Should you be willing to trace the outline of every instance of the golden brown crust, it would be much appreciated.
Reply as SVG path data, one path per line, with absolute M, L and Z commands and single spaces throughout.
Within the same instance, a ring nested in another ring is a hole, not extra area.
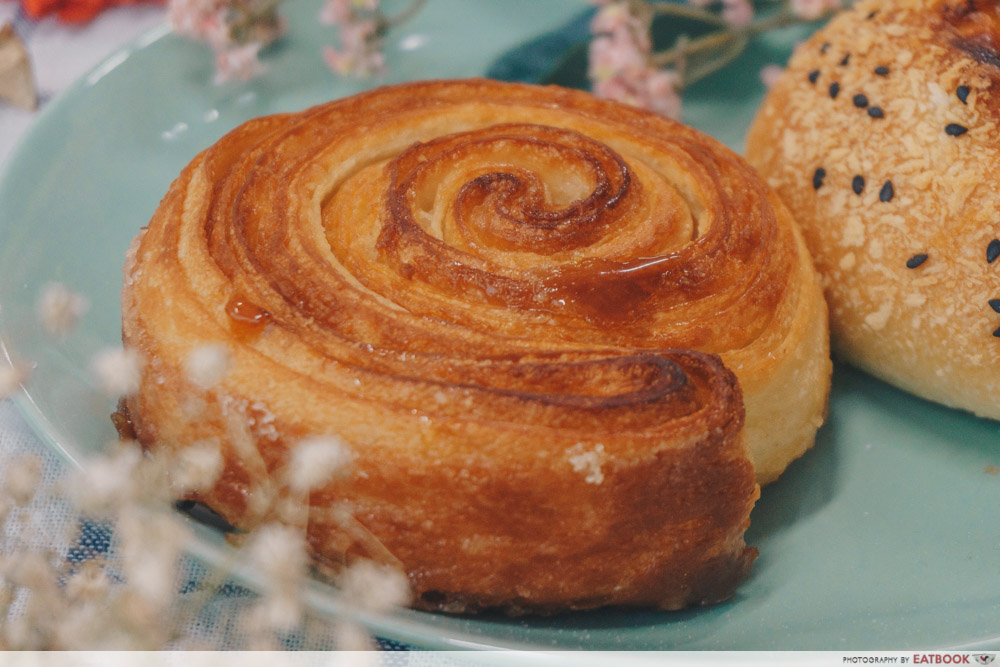
M 1000 264 L 987 261 L 990 243 L 1000 236 L 998 221 L 1000 165 L 1000 50 L 1000 4 L 994 0 L 881 0 L 860 2 L 802 45 L 793 57 L 787 71 L 769 95 L 748 135 L 748 158 L 765 176 L 799 221 L 822 276 L 830 307 L 834 347 L 855 364 L 918 395 L 998 419 L 1000 408 L 994 398 L 1000 386 L 1000 317 L 990 302 L 1000 296 Z
M 226 466 L 222 481 L 201 498 L 238 527 L 250 527 L 269 516 L 275 476 L 296 440 L 312 434 L 337 433 L 355 449 L 353 476 L 333 481 L 310 498 L 309 538 L 317 556 L 334 565 L 359 555 L 382 559 L 405 568 L 422 607 L 451 610 L 553 611 L 609 605 L 680 607 L 726 599 L 756 556 L 742 541 L 757 492 L 751 455 L 745 442 L 741 383 L 749 405 L 766 405 L 746 417 L 752 456 L 769 462 L 772 477 L 811 443 L 825 403 L 829 377 L 825 312 L 812 266 L 787 212 L 742 160 L 700 134 L 673 122 L 573 91 L 477 81 L 426 82 L 386 88 L 293 114 L 258 119 L 236 129 L 194 160 L 176 180 L 127 261 L 123 304 L 125 341 L 147 357 L 141 392 L 128 405 L 140 442 L 168 448 L 215 437 L 225 446 Z M 180 370 L 194 345 L 220 340 L 230 346 L 234 370 L 212 390 L 198 391 Z M 776 430 L 765 421 L 779 412 L 785 420 Z

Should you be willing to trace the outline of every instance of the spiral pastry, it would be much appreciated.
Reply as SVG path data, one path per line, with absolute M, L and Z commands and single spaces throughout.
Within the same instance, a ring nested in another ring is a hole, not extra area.
M 359 557 L 379 558 L 406 571 L 420 607 L 453 611 L 551 612 L 613 604 L 676 608 L 725 600 L 745 575 L 757 553 L 742 540 L 760 481 L 768 481 L 811 444 L 823 415 L 829 382 L 826 312 L 811 261 L 787 212 L 742 160 L 708 138 L 669 120 L 568 90 L 474 80 L 418 83 L 384 88 L 296 113 L 256 119 L 233 131 L 186 166 L 129 252 L 123 293 L 124 339 L 146 359 L 142 389 L 126 403 L 139 440 L 146 446 L 177 449 L 210 438 L 222 443 L 226 469 L 214 488 L 197 496 L 238 528 L 251 528 L 273 513 L 276 479 L 296 442 L 316 434 L 337 434 L 353 449 L 352 471 L 311 493 L 308 532 L 317 560 L 335 565 Z M 205 389 L 183 372 L 193 348 L 206 343 L 227 345 L 234 361 L 227 376 Z

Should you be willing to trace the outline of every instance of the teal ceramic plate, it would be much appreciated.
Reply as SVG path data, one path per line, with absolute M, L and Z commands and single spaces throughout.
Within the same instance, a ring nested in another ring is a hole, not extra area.
M 817 447 L 762 493 L 748 538 L 762 553 L 751 575 L 732 601 L 716 607 L 679 613 L 602 611 L 545 618 L 453 617 L 416 612 L 362 618 L 377 634 L 432 648 L 803 650 L 807 649 L 1000 648 L 1000 462 L 999 424 L 922 402 L 847 367 L 837 365 L 829 422 L 820 432 Z M 433 0 L 415 21 L 391 37 L 388 75 L 384 81 L 337 80 L 325 70 L 318 53 L 331 34 L 315 22 L 318 2 L 285 3 L 291 28 L 288 38 L 268 53 L 269 72 L 251 83 L 213 86 L 209 53 L 160 31 L 115 54 L 48 107 L 12 157 L 0 182 L 0 336 L 10 357 L 35 361 L 37 369 L 19 403 L 40 434 L 73 462 L 103 448 L 114 436 L 107 416 L 112 406 L 92 388 L 87 363 L 95 349 L 120 341 L 118 299 L 122 258 L 131 238 L 149 218 L 173 177 L 198 152 L 241 121 L 263 114 L 296 109 L 393 80 L 477 75 L 515 45 L 561 26 L 585 8 L 576 2 Z M 755 74 L 762 63 L 781 61 L 800 34 L 781 33 L 756 46 L 747 58 L 691 91 L 686 120 L 737 147 L 763 91 Z M 92 304 L 79 330 L 63 342 L 44 335 L 34 320 L 34 302 L 41 286 L 55 279 L 86 293 Z M 334 592 L 317 583 L 309 593 L 310 603 L 326 614 L 344 612 Z M 226 546 L 206 529 L 200 532 L 196 551 L 211 561 L 221 558 Z

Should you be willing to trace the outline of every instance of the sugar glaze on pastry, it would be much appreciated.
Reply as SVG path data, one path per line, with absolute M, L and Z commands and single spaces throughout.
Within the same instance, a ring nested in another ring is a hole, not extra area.
M 354 450 L 352 472 L 311 495 L 308 534 L 316 559 L 334 565 L 359 557 L 383 559 L 406 571 L 420 607 L 456 611 L 551 612 L 616 604 L 674 608 L 726 600 L 746 574 L 757 552 L 742 540 L 759 488 L 811 445 L 825 409 L 830 373 L 825 306 L 811 261 L 788 211 L 740 157 L 695 131 L 657 116 L 568 90 L 473 80 L 391 86 L 303 111 L 257 119 L 238 128 L 196 157 L 175 181 L 125 263 L 124 341 L 145 357 L 143 388 L 126 403 L 139 440 L 147 447 L 176 448 L 211 438 L 222 443 L 226 464 L 221 480 L 199 498 L 241 530 L 268 520 L 274 478 L 295 442 L 312 435 L 336 434 Z M 226 344 L 233 369 L 218 385 L 204 390 L 183 374 L 184 361 L 199 344 Z
M 748 158 L 775 188 L 802 227 L 822 277 L 830 308 L 834 347 L 851 362 L 917 395 L 988 417 L 1000 418 L 1000 289 L 1000 124 L 1000 3 L 995 0 L 872 0 L 857 3 L 800 47 L 759 113 L 748 136 Z

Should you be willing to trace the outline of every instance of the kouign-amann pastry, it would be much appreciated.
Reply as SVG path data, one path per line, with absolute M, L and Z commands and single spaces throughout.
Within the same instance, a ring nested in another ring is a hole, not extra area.
M 124 339 L 145 358 L 141 390 L 126 402 L 138 438 L 145 446 L 170 450 L 209 440 L 222 443 L 226 469 L 215 487 L 196 496 L 241 530 L 268 520 L 282 491 L 276 480 L 297 442 L 314 435 L 336 435 L 350 445 L 353 458 L 349 474 L 338 476 L 310 496 L 308 538 L 318 561 L 336 566 L 364 556 L 390 563 L 406 572 L 419 607 L 455 611 L 551 612 L 616 604 L 676 608 L 725 600 L 748 571 L 756 553 L 743 539 L 760 480 L 770 480 L 812 443 L 825 409 L 830 370 L 825 307 L 810 259 L 788 212 L 743 160 L 714 141 L 667 119 L 568 90 L 474 80 L 420 83 L 384 88 L 303 111 L 251 120 L 196 157 L 183 171 L 128 254 L 123 297 Z M 207 345 L 226 346 L 231 372 L 207 388 L 184 371 L 193 352 Z
M 748 135 L 747 156 L 784 200 L 802 227 L 823 279 L 830 308 L 834 348 L 858 366 L 922 397 L 1000 419 L 1000 373 L 1000 181 L 1000 3 L 995 0 L 868 0 L 843 13 L 796 51 L 785 74 L 771 91 Z

